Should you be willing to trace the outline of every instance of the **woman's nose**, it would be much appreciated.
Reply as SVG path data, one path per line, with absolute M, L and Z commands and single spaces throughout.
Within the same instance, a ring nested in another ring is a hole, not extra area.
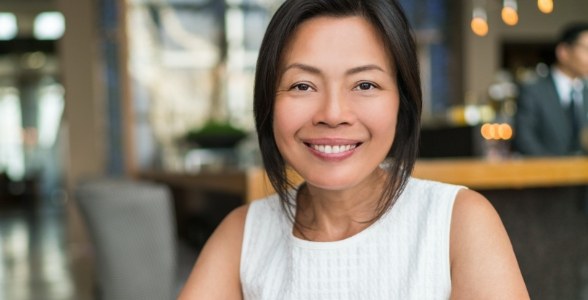
M 346 124 L 349 125 L 353 123 L 354 118 L 354 114 L 344 94 L 336 91 L 331 91 L 326 93 L 321 97 L 319 106 L 318 106 L 313 119 L 313 123 L 316 125 L 325 125 L 331 127 L 335 127 Z

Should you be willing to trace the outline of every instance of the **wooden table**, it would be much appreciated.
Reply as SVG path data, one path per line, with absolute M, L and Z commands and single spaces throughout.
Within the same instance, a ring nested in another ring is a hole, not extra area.
M 450 159 L 418 160 L 413 173 L 413 177 L 435 180 L 467 186 L 473 189 L 515 189 L 554 186 L 568 186 L 588 184 L 588 157 L 566 157 L 564 158 L 527 158 L 492 161 L 480 159 Z M 205 191 L 224 192 L 228 194 L 241 196 L 247 202 L 263 197 L 274 192 L 262 168 L 253 168 L 245 171 L 239 170 L 210 173 L 199 173 L 143 172 L 139 174 L 140 178 L 162 182 L 174 187 L 194 189 L 201 189 Z M 295 182 L 301 182 L 300 178 L 296 177 Z

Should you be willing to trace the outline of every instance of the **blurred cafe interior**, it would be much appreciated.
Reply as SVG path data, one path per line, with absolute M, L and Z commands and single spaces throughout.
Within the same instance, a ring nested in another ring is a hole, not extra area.
M 218 223 L 231 209 L 272 192 L 264 175 L 253 124 L 252 101 L 254 72 L 258 49 L 267 23 L 281 0 L 1 0 L 0 5 L 0 299 L 107 299 L 112 290 L 135 287 L 133 292 L 155 290 L 162 295 L 174 295 L 182 285 L 202 245 Z M 565 157 L 524 157 L 512 147 L 519 84 L 547 74 L 554 59 L 554 44 L 561 28 L 572 21 L 588 21 L 588 0 L 399 0 L 415 29 L 423 85 L 422 148 L 413 176 L 466 185 L 483 193 L 497 209 L 507 229 L 532 299 L 588 299 L 588 157 L 582 155 Z M 170 299 L 147 294 L 128 299 Z

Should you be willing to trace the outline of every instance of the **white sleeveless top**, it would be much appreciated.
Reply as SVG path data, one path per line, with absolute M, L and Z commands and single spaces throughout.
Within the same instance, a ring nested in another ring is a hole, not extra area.
M 241 257 L 240 274 L 244 299 L 265 299 L 269 300 L 294 299 L 306 300 L 351 299 L 449 299 L 451 289 L 449 243 L 450 226 L 453 204 L 458 190 L 464 187 L 411 178 L 403 192 L 389 212 L 376 222 L 352 237 L 335 242 L 313 242 L 300 239 L 292 234 L 293 225 L 282 210 L 276 195 L 252 203 L 247 213 Z

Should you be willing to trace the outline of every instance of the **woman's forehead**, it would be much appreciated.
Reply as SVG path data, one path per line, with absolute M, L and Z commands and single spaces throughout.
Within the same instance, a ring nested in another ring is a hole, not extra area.
M 301 23 L 289 39 L 282 53 L 280 64 L 282 70 L 292 63 L 301 63 L 316 66 L 334 64 L 341 64 L 356 67 L 362 65 L 379 65 L 388 72 L 393 73 L 393 61 L 390 55 L 389 50 L 377 29 L 365 18 L 357 16 L 336 17 L 330 16 L 322 16 L 312 18 Z

